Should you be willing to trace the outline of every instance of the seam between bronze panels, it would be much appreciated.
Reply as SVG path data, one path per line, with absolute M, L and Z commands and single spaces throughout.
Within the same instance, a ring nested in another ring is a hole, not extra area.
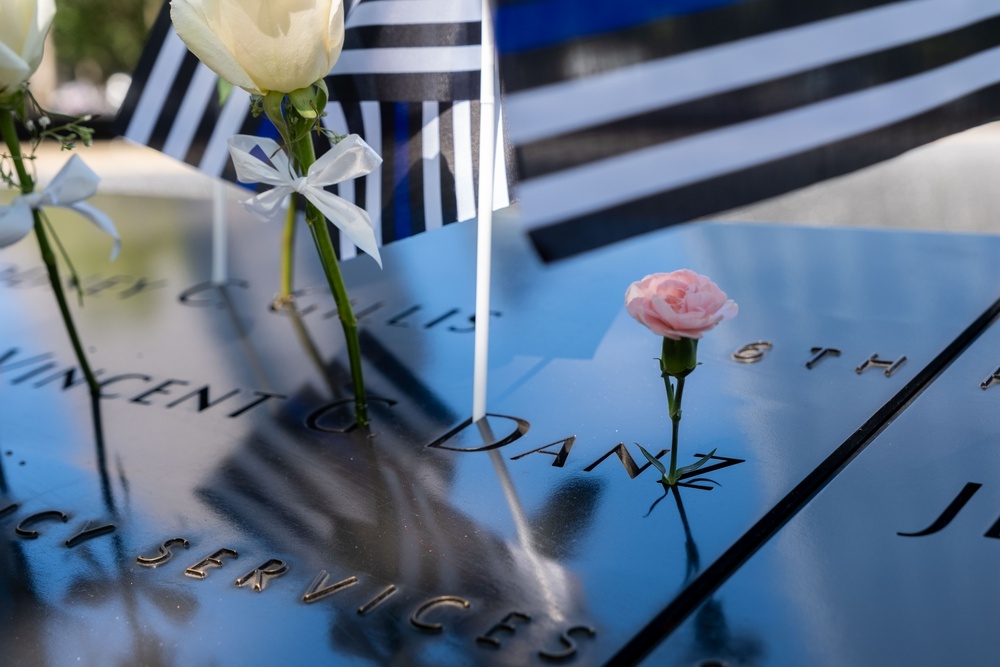
M 833 479 L 890 424 L 1000 316 L 999 298 L 896 394 L 877 411 L 743 535 L 614 655 L 607 665 L 635 665 L 679 627 L 684 620 L 691 614 Z

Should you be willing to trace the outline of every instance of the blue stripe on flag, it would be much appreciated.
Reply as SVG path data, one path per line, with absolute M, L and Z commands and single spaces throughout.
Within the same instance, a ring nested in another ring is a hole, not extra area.
M 409 111 L 407 103 L 396 102 L 394 106 L 394 134 L 393 169 L 394 186 L 393 191 L 394 217 L 394 240 L 401 239 L 412 235 L 412 226 L 410 206 L 409 177 Z
M 263 113 L 260 117 L 260 121 L 255 133 L 258 137 L 269 138 L 281 143 L 280 134 L 277 129 L 270 120 Z
M 753 0 L 535 0 L 499 5 L 496 16 L 496 29 L 498 48 L 501 53 L 514 53 L 554 45 L 572 38 L 583 37 L 625 29 L 663 18 L 688 14 Z

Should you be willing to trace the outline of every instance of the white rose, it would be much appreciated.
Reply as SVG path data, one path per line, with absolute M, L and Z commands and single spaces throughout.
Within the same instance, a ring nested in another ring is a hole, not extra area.
M 0 94 L 11 91 L 21 86 L 32 75 L 39 65 L 42 57 L 45 38 L 55 15 L 55 0 L 2 0 L 3 4 L 0 8 Z
M 343 0 L 171 0 L 171 17 L 176 32 L 198 58 L 225 80 L 254 94 L 273 92 L 288 93 L 309 86 L 328 74 L 339 56 L 344 42 Z

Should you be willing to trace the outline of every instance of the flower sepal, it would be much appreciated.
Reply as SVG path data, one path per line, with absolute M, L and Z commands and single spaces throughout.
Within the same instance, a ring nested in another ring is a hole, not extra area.
M 329 93 L 324 80 L 320 79 L 312 85 L 288 93 L 289 102 L 302 118 L 313 120 L 319 117 L 327 105 Z
M 664 336 L 662 350 L 662 355 L 660 359 L 661 376 L 665 378 L 670 377 L 686 377 L 698 366 L 697 353 L 698 339 L 682 338 L 675 340 Z
M 260 98 L 262 107 L 266 116 L 275 126 L 286 144 L 290 142 L 288 128 L 285 119 L 283 109 L 285 94 L 273 91 L 266 94 Z

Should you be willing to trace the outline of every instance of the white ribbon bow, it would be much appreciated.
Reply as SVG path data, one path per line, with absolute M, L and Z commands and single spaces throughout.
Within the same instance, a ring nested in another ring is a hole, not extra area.
M 0 206 L 0 247 L 8 246 L 22 239 L 32 230 L 34 222 L 33 212 L 47 206 L 53 206 L 71 209 L 89 220 L 112 238 L 115 242 L 110 258 L 114 260 L 120 249 L 121 241 L 114 224 L 108 216 L 98 209 L 83 201 L 96 193 L 100 179 L 83 161 L 78 155 L 73 155 L 53 179 L 49 185 L 40 192 L 34 192 L 20 195 L 8 206 Z
M 306 176 L 296 176 L 290 167 L 288 157 L 274 140 L 246 135 L 236 135 L 229 138 L 229 147 L 240 183 L 262 183 L 275 186 L 269 190 L 243 202 L 244 206 L 265 220 L 272 219 L 286 197 L 293 192 L 303 195 L 354 243 L 360 249 L 371 256 L 382 266 L 378 247 L 371 220 L 365 210 L 324 189 L 327 186 L 367 175 L 379 167 L 382 161 L 381 157 L 356 134 L 351 134 L 333 147 L 309 167 Z

